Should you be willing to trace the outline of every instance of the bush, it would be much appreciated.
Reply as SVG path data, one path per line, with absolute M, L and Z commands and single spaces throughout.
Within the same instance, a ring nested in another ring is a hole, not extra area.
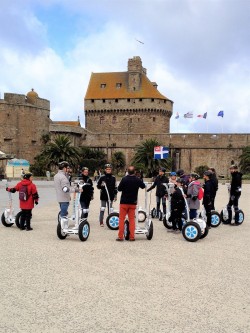
M 204 172 L 208 170 L 210 168 L 206 165 L 202 165 L 195 168 L 195 173 L 197 173 L 200 177 L 201 179 L 203 176 Z

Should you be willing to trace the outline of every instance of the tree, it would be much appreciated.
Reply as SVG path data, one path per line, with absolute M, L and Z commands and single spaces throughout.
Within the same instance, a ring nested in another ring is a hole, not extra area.
M 114 153 L 112 157 L 112 164 L 114 169 L 116 170 L 117 174 L 123 169 L 124 169 L 125 165 L 125 156 L 123 152 L 119 151 L 118 151 Z
M 71 142 L 68 136 L 62 135 L 58 135 L 53 141 L 46 144 L 44 149 L 41 154 L 42 156 L 43 157 L 47 159 L 47 166 L 49 167 L 57 165 L 60 161 L 67 161 L 72 166 L 76 166 L 78 163 L 80 156 L 78 148 L 75 147 L 71 145 Z
M 202 165 L 195 168 L 195 173 L 197 173 L 200 177 L 201 179 L 203 176 L 204 172 L 208 170 L 210 168 L 206 165 Z
M 239 165 L 243 173 L 250 173 L 250 146 L 247 146 L 243 148 L 242 153 L 239 158 L 240 158 L 240 162 Z
M 136 152 L 132 162 L 135 166 L 138 165 L 144 165 L 147 173 L 147 176 L 151 174 L 155 170 L 160 167 L 164 167 L 169 170 L 171 170 L 172 160 L 171 158 L 164 159 L 160 160 L 155 160 L 154 157 L 154 147 L 158 146 L 162 146 L 161 145 L 157 140 L 153 139 L 148 139 L 140 144 L 140 145 L 136 146 Z

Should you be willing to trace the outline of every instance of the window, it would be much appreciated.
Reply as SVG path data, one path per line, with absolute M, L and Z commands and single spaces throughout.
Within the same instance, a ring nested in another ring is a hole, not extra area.
M 105 85 L 107 84 L 103 83 L 100 85 L 101 89 L 103 89 L 107 86 Z
M 100 124 L 103 124 L 104 122 L 104 116 L 100 116 Z
M 119 89 L 122 87 L 122 83 L 116 83 L 116 88 Z
M 130 99 L 128 97 L 127 102 L 130 102 Z
M 94 99 L 91 99 L 91 103 L 94 103 Z
M 115 99 L 115 103 L 118 103 L 118 99 Z
M 102 100 L 104 104 L 106 101 L 105 99 Z
M 151 102 L 154 102 L 154 98 L 153 99 L 152 97 Z
M 139 101 L 142 102 L 142 99 L 140 97 Z
M 154 118 L 153 116 L 153 122 L 157 121 L 156 120 L 155 116 Z
M 116 116 L 113 116 L 112 119 L 112 124 L 114 124 L 118 121 L 117 120 Z

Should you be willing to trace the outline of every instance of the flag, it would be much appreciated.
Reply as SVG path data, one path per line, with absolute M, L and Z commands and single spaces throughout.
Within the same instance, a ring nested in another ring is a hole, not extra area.
M 193 118 L 193 113 L 191 112 L 187 112 L 189 113 L 184 114 L 184 118 Z
M 169 149 L 167 147 L 161 146 L 157 146 L 155 147 L 154 148 L 154 159 L 164 159 L 168 158 L 169 153 Z
M 224 111 L 219 111 L 218 115 L 216 116 L 219 116 L 223 118 L 224 116 Z
M 179 117 L 179 113 L 177 111 L 175 118 L 176 119 L 180 118 Z
M 204 115 L 200 114 L 196 116 L 202 118 L 206 119 L 207 117 L 207 112 L 203 114 Z

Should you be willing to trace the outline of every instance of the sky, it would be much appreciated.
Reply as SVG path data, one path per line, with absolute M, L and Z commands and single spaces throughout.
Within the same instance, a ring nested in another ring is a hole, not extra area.
M 0 92 L 2 100 L 5 92 L 25 94 L 33 88 L 41 98 L 50 99 L 51 109 L 50 116 L 52 120 L 77 120 L 79 115 L 83 128 L 85 123 L 84 116 L 84 99 L 91 72 L 127 72 L 127 61 L 134 56 L 140 56 L 148 77 L 152 81 L 157 82 L 159 91 L 174 102 L 170 126 L 170 133 L 249 133 L 250 101 L 250 0 L 61 0 L 0 0 Z M 184 118 L 184 113 L 193 112 L 193 118 Z M 224 111 L 224 117 L 218 116 L 219 111 Z M 197 117 L 207 112 L 207 118 Z M 175 118 L 178 113 L 180 118 Z

